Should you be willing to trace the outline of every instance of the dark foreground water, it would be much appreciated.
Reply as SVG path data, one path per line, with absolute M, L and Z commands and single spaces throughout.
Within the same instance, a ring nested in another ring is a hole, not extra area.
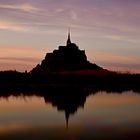
M 122 94 L 114 93 L 98 92 L 98 93 L 93 95 L 89 95 L 86 99 L 82 101 L 80 106 L 76 105 L 71 101 L 71 107 L 66 105 L 66 104 L 62 106 L 60 102 L 47 100 L 40 96 L 18 96 L 16 97 L 12 95 L 6 98 L 0 98 L 0 140 L 10 139 L 27 140 L 40 140 L 44 139 L 49 140 L 53 139 L 68 140 L 81 140 L 96 139 L 94 140 L 103 139 L 114 139 L 139 139 L 140 137 L 140 94 L 135 93 L 131 92 L 123 92 Z

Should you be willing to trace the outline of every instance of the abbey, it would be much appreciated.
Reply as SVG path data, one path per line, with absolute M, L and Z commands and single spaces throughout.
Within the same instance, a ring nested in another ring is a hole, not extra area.
M 85 69 L 91 69 L 98 70 L 103 69 L 95 64 L 90 63 L 87 59 L 87 57 L 85 53 L 85 50 L 80 50 L 78 46 L 74 43 L 71 42 L 70 35 L 70 31 L 68 34 L 68 38 L 66 44 L 66 46 L 60 46 L 59 45 L 58 50 L 55 50 L 51 53 L 47 53 L 44 60 L 34 68 L 33 69 L 31 72 L 34 73 L 43 73 L 52 72 L 69 71 Z

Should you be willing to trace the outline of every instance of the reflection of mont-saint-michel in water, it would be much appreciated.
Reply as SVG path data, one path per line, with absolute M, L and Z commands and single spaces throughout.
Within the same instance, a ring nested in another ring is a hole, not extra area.
M 132 88 L 133 89 L 127 88 L 114 88 L 114 89 L 110 87 L 111 88 L 101 88 L 92 86 L 88 87 L 84 86 L 83 87 L 71 85 L 67 86 L 59 86 L 55 85 L 57 86 L 43 86 L 34 87 L 24 86 L 26 87 L 21 86 L 13 87 L 9 86 L 6 90 L 6 88 L 1 90 L 0 93 L 0 99 L 7 99 L 11 97 L 26 97 L 43 97 L 46 104 L 50 104 L 54 107 L 58 109 L 56 110 L 62 112 L 65 114 L 66 124 L 66 128 L 70 127 L 69 126 L 69 118 L 77 113 L 79 108 L 84 108 L 84 106 L 86 102 L 87 97 L 95 95 L 101 92 L 104 92 L 109 94 L 112 93 L 116 93 L 121 95 L 124 91 L 127 92 L 131 90 L 133 90 L 134 93 L 140 93 L 140 89 L 139 92 Z
M 58 111 L 64 111 L 65 115 L 66 122 L 66 126 L 68 129 L 68 123 L 70 115 L 74 114 L 77 112 L 78 108 L 82 107 L 83 108 L 86 101 L 86 97 L 90 94 L 90 91 L 79 87 L 57 87 L 49 88 L 51 87 L 45 88 L 37 88 L 30 90 L 32 89 L 25 88 L 25 89 L 20 87 L 15 89 L 11 87 L 10 89 L 4 90 L 1 92 L 0 93 L 0 99 L 4 98 L 7 99 L 12 96 L 13 97 L 32 97 L 34 96 L 39 97 L 43 97 L 46 104 L 49 103 L 54 107 L 56 107 Z M 96 90 L 94 94 L 97 92 Z

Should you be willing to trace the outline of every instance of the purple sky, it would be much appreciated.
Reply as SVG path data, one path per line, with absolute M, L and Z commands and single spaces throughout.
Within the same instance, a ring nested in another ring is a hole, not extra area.
M 140 0 L 0 0 L 0 70 L 12 69 L 16 69 L 20 71 L 29 70 L 38 63 L 39 63 L 44 56 L 46 52 L 49 52 L 58 47 L 58 45 L 64 45 L 66 41 L 67 37 L 67 33 L 68 27 L 71 27 L 72 41 L 78 44 L 81 49 L 85 49 L 89 60 L 98 64 L 103 67 L 108 68 L 113 70 L 122 71 L 140 72 L 140 4 Z

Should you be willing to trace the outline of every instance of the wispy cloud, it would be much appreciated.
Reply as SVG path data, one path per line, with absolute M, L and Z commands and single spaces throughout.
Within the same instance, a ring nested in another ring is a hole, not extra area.
M 29 30 L 29 27 L 28 27 L 24 25 L 22 25 L 18 23 L 10 21 L 6 21 L 0 20 L 0 29 L 4 29 L 14 31 L 24 31 L 24 32 Z
M 0 8 L 9 9 L 17 10 L 21 10 L 27 12 L 34 12 L 39 11 L 39 9 L 32 5 L 28 3 L 22 3 L 24 4 L 19 4 L 7 5 L 9 4 L 5 5 L 7 4 L 3 5 L 5 4 L 0 4 Z
M 137 43 L 135 44 L 140 43 L 140 41 L 138 37 L 136 38 L 137 37 L 133 38 L 135 37 L 130 37 L 126 35 L 127 36 L 121 35 L 117 35 L 113 34 L 115 35 L 111 34 L 113 35 L 107 35 L 103 36 L 103 38 L 115 41 L 120 41 L 132 43 Z
M 40 49 L 27 46 L 19 46 L 21 47 L 17 46 L 8 46 L 0 45 L 0 70 L 15 70 L 15 69 L 19 71 L 23 71 L 28 70 L 28 71 L 30 70 L 34 67 L 39 63 L 40 63 L 44 56 L 43 55 L 45 51 L 41 50 Z
M 15 61 L 22 62 L 26 62 L 31 63 L 29 62 L 36 64 L 34 63 L 40 62 L 40 59 L 39 58 L 31 57 L 27 57 L 29 56 L 25 57 L 0 57 L 0 61 Z
M 44 56 L 41 55 L 45 53 L 42 53 L 47 51 L 45 50 L 44 52 L 43 48 L 41 51 L 41 49 L 28 46 L 21 46 L 9 45 L 11 46 L 4 45 L 0 45 L 0 57 L 3 58 L 9 57 L 14 58 L 24 58 L 28 57 L 29 59 L 29 57 L 33 58 L 40 59 Z
M 70 10 L 70 15 L 72 20 L 78 20 L 78 17 L 76 12 L 72 10 L 71 12 Z
M 124 55 L 116 52 L 117 53 L 109 52 L 105 52 L 94 50 L 95 51 L 90 51 L 89 50 L 88 55 L 91 59 L 90 59 L 91 61 L 96 63 L 104 67 L 105 68 L 112 70 L 119 71 L 126 71 L 140 73 L 140 68 L 139 57 L 135 56 L 128 55 Z M 96 52 L 94 54 L 94 58 L 92 52 Z
M 95 54 L 94 52 L 94 56 L 93 60 L 94 59 L 97 61 L 112 62 L 116 62 L 121 63 L 128 64 L 132 63 L 131 64 L 139 63 L 139 60 L 137 56 L 127 55 L 122 54 L 117 52 L 104 52 L 96 50 L 94 50 Z M 88 52 L 91 57 L 92 57 L 92 54 L 93 50 Z

